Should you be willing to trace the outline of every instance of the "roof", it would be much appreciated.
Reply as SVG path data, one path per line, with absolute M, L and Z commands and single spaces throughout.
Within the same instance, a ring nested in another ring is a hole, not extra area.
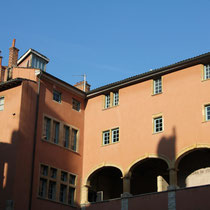
M 19 64 L 28 56 L 32 53 L 36 55 L 44 60 L 45 60 L 48 64 L 49 60 L 48 58 L 37 51 L 31 48 L 18 59 L 17 64 Z
M 60 85 L 61 86 L 66 88 L 70 90 L 76 94 L 81 96 L 81 97 L 85 98 L 86 94 L 85 92 L 77 88 L 62 80 L 48 73 L 43 71 L 39 71 L 39 76 L 40 74 L 42 79 L 43 77 L 51 81 Z
M 5 82 L 1 82 L 0 85 L 0 91 L 1 91 L 11 88 L 18 86 L 22 83 L 23 80 L 27 80 L 25 79 L 20 78 L 16 78 Z
M 100 87 L 87 92 L 87 96 L 88 98 L 93 97 L 100 94 L 107 92 L 105 91 L 110 91 L 112 90 L 121 88 L 127 86 L 156 77 L 168 73 L 180 70 L 194 65 L 201 64 L 206 64 L 210 62 L 210 52 L 191 58 L 163 67 L 153 70 L 131 77 Z

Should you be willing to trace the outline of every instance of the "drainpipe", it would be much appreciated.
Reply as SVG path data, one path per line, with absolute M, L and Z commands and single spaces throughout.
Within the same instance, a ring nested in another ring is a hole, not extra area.
M 36 72 L 35 70 L 35 75 L 36 75 L 38 79 L 38 83 L 37 98 L 36 103 L 35 120 L 34 132 L 33 147 L 32 156 L 31 173 L 30 189 L 29 200 L 29 208 L 27 209 L 31 210 L 32 208 L 32 203 L 33 187 L 34 171 L 35 160 L 36 150 L 36 146 L 37 132 L 38 122 L 39 106 L 40 90 L 40 81 L 42 73 L 42 71 L 38 70 Z

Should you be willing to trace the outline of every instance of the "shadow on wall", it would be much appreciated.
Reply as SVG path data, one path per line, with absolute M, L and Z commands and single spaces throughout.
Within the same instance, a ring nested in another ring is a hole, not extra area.
M 171 160 L 172 161 L 174 161 L 176 157 L 176 129 L 174 126 L 172 129 L 172 135 L 168 136 L 169 137 L 165 136 L 160 139 L 160 140 L 157 150 L 157 154 L 160 156 L 165 156 Z
M 18 144 L 17 140 L 19 135 L 17 131 L 14 131 L 11 138 L 11 143 L 4 143 L 0 142 L 0 190 L 0 209 L 4 209 L 6 208 L 6 204 L 12 206 L 14 205 L 9 201 L 13 199 L 13 191 L 15 180 L 15 173 L 16 167 L 19 167 L 16 165 L 17 153 L 17 148 Z

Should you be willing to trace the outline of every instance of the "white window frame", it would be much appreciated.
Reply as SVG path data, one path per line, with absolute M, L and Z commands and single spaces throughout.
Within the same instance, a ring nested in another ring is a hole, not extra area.
M 113 106 L 117 106 L 119 103 L 119 92 L 117 91 L 115 92 L 113 92 Z
M 111 130 L 112 134 L 111 132 L 112 139 L 112 143 L 118 142 L 119 140 L 119 128 L 116 128 Z
M 206 105 L 205 106 L 205 121 L 210 121 L 210 104 Z
M 110 94 L 106 94 L 105 97 L 105 108 L 109 108 L 111 104 L 111 99 Z
M 108 130 L 104 131 L 103 132 L 103 145 L 106 145 L 110 144 L 110 131 Z
M 204 80 L 210 79 L 210 64 L 206 64 L 208 65 L 204 65 Z
M 153 120 L 153 132 L 156 133 L 162 132 L 164 130 L 164 126 L 163 117 L 161 116 L 156 116 L 158 117 L 154 117 Z
M 4 106 L 5 100 L 4 96 L 0 96 L 0 111 L 3 111 L 4 110 Z
M 162 77 L 160 77 L 158 78 L 153 80 L 153 94 L 156 95 L 154 94 L 158 94 L 162 93 Z

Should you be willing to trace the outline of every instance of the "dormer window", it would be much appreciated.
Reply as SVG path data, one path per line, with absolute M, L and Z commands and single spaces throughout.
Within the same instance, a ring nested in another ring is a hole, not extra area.
M 44 71 L 46 70 L 46 62 L 42 59 L 35 55 L 33 55 L 32 58 L 32 66 L 31 67 L 40 69 Z

